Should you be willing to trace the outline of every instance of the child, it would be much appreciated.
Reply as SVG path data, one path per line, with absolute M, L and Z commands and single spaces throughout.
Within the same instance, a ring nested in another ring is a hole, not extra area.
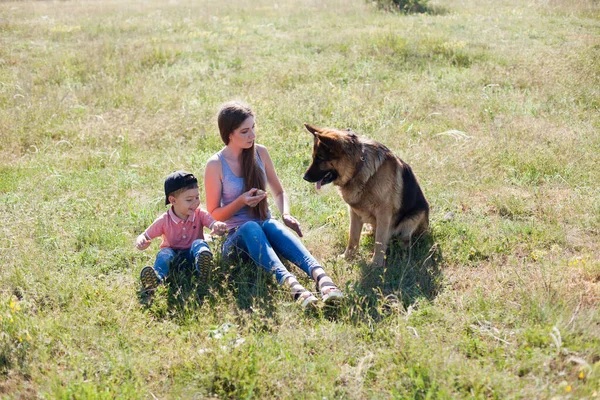
M 155 220 L 136 240 L 136 247 L 140 250 L 146 249 L 154 238 L 161 236 L 162 240 L 153 268 L 149 266 L 143 268 L 140 275 L 141 282 L 145 291 L 152 291 L 167 277 L 170 267 L 180 262 L 186 262 L 194 265 L 200 275 L 202 282 L 206 283 L 213 257 L 208 245 L 204 239 L 203 231 L 204 227 L 212 229 L 212 233 L 223 235 L 226 231 L 226 224 L 216 220 L 206 211 L 200 208 L 199 192 L 197 180 L 193 174 L 183 171 L 176 171 L 168 176 L 164 182 L 165 198 L 166 205 L 171 205 L 170 209 Z

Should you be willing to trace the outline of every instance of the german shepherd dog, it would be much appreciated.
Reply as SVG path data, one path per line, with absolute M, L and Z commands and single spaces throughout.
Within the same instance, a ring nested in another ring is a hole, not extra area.
M 305 173 L 303 179 L 316 184 L 317 189 L 326 184 L 331 183 L 338 186 L 341 196 L 348 205 L 350 217 L 349 241 L 343 257 L 350 260 L 357 250 L 363 225 L 367 223 L 372 226 L 375 239 L 375 246 L 372 262 L 375 266 L 384 266 L 388 241 L 393 237 L 399 237 L 405 247 L 409 246 L 413 235 L 424 232 L 429 226 L 429 206 L 410 166 L 392 153 L 389 149 L 382 144 L 365 138 L 359 138 L 354 132 L 327 128 L 320 128 L 305 124 L 305 128 L 315 136 L 311 164 Z

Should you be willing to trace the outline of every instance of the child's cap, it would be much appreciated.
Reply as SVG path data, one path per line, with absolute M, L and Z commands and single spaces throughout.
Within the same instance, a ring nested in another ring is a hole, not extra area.
M 169 194 L 182 188 L 193 184 L 197 184 L 197 180 L 195 176 L 191 173 L 184 171 L 180 170 L 172 173 L 166 178 L 164 183 L 165 197 L 165 203 L 166 205 L 170 204 L 168 197 L 169 197 Z

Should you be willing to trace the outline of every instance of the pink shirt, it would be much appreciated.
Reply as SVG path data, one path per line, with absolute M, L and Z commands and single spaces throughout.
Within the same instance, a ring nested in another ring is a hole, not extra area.
M 213 217 L 206 211 L 199 207 L 195 210 L 194 214 L 190 215 L 187 219 L 183 220 L 176 216 L 174 212 L 170 209 L 155 220 L 149 228 L 144 232 L 148 239 L 153 239 L 162 236 L 162 241 L 159 248 L 186 249 L 191 248 L 192 242 L 197 239 L 204 239 L 203 230 L 204 227 L 210 228 L 215 221 Z

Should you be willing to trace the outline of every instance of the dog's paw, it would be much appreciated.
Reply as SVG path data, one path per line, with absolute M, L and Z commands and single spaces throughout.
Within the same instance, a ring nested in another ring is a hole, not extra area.
M 374 255 L 371 261 L 371 264 L 376 267 L 384 267 L 385 265 L 385 258 L 383 255 L 379 254 L 380 255 Z
M 354 259 L 354 258 L 356 254 L 354 251 L 350 251 L 346 250 L 343 254 L 339 255 L 338 258 L 342 258 L 348 261 Z

